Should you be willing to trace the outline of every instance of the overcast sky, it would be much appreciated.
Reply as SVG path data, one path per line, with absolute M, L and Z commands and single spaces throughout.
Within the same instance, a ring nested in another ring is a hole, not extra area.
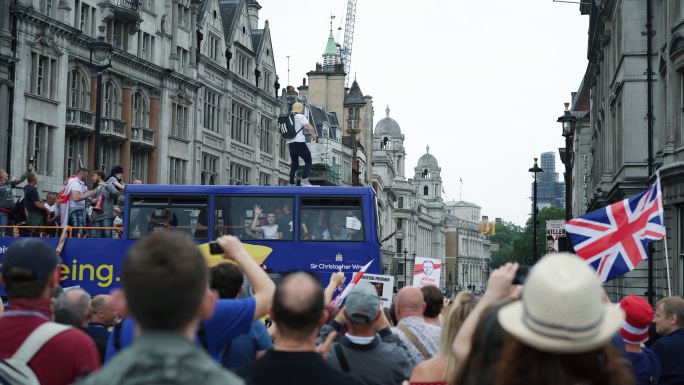
M 562 167 L 557 150 L 564 145 L 560 124 L 555 120 L 563 114 L 563 102 L 570 102 L 570 93 L 577 90 L 585 72 L 588 17 L 580 15 L 578 4 L 555 3 L 551 0 L 455 0 L 400 1 L 394 0 L 358 0 L 350 72 L 357 79 L 364 95 L 373 95 L 374 125 L 385 116 L 385 108 L 389 104 L 391 117 L 398 122 L 404 135 L 407 154 L 406 175 L 412 178 L 418 158 L 425 153 L 427 144 L 439 163 L 448 200 L 465 200 L 481 206 L 483 215 L 524 225 L 530 214 L 531 176 L 527 171 L 543 151 L 556 152 L 556 167 L 562 179 Z M 283 88 L 287 83 L 289 58 L 289 83 L 297 87 L 322 58 L 330 28 L 330 14 L 334 14 L 333 36 L 342 41 L 344 34 L 344 12 L 347 0 L 258 0 L 261 6 L 259 28 L 269 20 L 278 75 Z

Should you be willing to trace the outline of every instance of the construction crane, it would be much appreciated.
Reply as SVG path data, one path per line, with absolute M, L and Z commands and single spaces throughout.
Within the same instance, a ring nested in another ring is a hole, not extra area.
M 344 40 L 341 46 L 338 43 L 341 59 L 344 65 L 344 70 L 346 74 L 345 81 L 345 87 L 348 87 L 350 75 L 350 66 L 354 31 L 356 7 L 357 0 L 347 0 L 345 21 Z M 341 26 L 337 29 L 340 30 Z

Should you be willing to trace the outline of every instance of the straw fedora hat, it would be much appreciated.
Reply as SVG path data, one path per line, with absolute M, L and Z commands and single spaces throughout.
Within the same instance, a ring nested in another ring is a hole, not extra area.
M 580 353 L 594 350 L 608 343 L 618 332 L 623 316 L 622 311 L 615 306 L 604 301 L 601 287 L 594 270 L 578 257 L 569 253 L 553 253 L 545 256 L 533 267 L 523 289 L 522 299 L 499 309 L 498 320 L 503 328 L 521 342 L 542 351 L 554 353 Z

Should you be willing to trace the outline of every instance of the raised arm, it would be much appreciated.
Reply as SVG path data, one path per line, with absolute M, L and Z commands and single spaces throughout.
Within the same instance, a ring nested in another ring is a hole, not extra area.
M 262 210 L 259 205 L 255 205 L 254 208 L 254 217 L 252 222 L 251 229 L 257 231 L 262 231 L 262 229 L 258 226 L 258 222 L 260 214 L 261 214 Z
M 258 319 L 265 315 L 272 303 L 275 290 L 275 285 L 266 273 L 252 258 L 247 252 L 238 238 L 230 235 L 223 235 L 216 240 L 224 251 L 224 258 L 229 259 L 238 264 L 248 279 L 253 289 L 256 305 L 255 309 L 254 320 Z

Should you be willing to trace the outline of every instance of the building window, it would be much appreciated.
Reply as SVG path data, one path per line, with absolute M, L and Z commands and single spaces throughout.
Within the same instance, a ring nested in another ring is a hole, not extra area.
M 237 72 L 239 75 L 247 79 L 250 73 L 249 67 L 250 69 L 250 62 L 248 58 L 244 55 L 240 53 L 238 53 L 236 58 Z
M 141 92 L 137 92 L 133 95 L 132 102 L 132 126 L 141 127 L 149 127 L 149 110 L 147 101 Z
M 50 154 L 49 149 L 50 144 L 54 142 L 54 137 L 55 127 L 51 127 L 41 123 L 33 122 L 29 122 L 28 127 L 29 131 L 27 153 L 35 157 L 36 161 L 36 171 L 44 175 L 50 175 L 53 168 L 53 164 L 49 158 Z
M 270 183 L 271 175 L 267 173 L 261 172 L 259 178 L 259 185 L 265 186 L 270 185 L 272 185 Z
M 178 22 L 180 27 L 187 29 L 190 27 L 190 9 L 181 4 L 178 4 Z
M 74 69 L 69 72 L 69 77 L 68 82 L 69 86 L 69 90 L 67 103 L 69 107 L 74 108 L 80 108 L 87 109 L 88 104 L 86 98 L 87 95 L 86 92 L 88 85 L 86 78 L 82 74 L 78 69 Z
M 55 99 L 57 89 L 58 67 L 56 60 L 46 56 L 36 53 L 31 53 L 31 67 L 29 83 L 30 85 L 30 93 L 48 99 Z
M 116 144 L 111 144 L 105 143 L 101 145 L 100 152 L 101 156 L 100 165 L 100 170 L 107 172 L 115 165 L 120 163 L 120 145 Z
M 186 184 L 185 179 L 187 163 L 187 160 L 171 157 L 169 159 L 169 184 Z
M 230 175 L 230 181 L 229 181 L 231 185 L 249 185 L 250 168 L 236 163 L 231 163 L 229 175 Z
M 428 186 L 424 186 L 423 191 L 423 195 L 425 196 L 429 195 L 428 188 Z
M 174 103 L 172 106 L 172 127 L 170 135 L 177 138 L 184 139 L 188 139 L 187 118 L 188 108 L 178 104 Z
M 113 45 L 116 48 L 127 50 L 128 46 L 128 42 L 126 28 L 126 24 L 120 21 L 110 20 L 107 24 L 107 41 Z
M 235 140 L 241 143 L 248 145 L 250 144 L 250 127 L 251 111 L 239 104 L 233 103 L 232 107 L 231 126 L 231 139 Z
M 154 36 L 144 32 L 140 31 L 139 34 L 139 49 L 138 56 L 143 59 L 149 61 L 153 61 L 154 55 Z
M 218 180 L 219 158 L 211 154 L 203 153 L 202 159 L 201 185 L 213 185 L 217 184 Z
M 273 128 L 272 119 L 262 115 L 261 122 L 261 129 L 260 150 L 265 153 L 272 154 L 273 152 L 273 139 L 274 135 Z
M 398 208 L 404 208 L 404 197 L 398 197 Z
M 289 158 L 289 150 L 288 145 L 286 140 L 279 136 L 279 140 L 280 144 L 279 149 L 279 154 L 280 158 L 284 160 L 288 160 Z
M 130 178 L 131 181 L 135 179 L 146 180 L 147 178 L 148 158 L 149 154 L 146 152 L 131 151 L 131 155 Z
M 214 36 L 215 35 L 210 35 L 207 42 L 208 46 L 208 51 L 207 53 L 209 57 L 213 60 L 217 61 L 219 57 L 219 55 L 222 55 L 222 51 L 220 48 L 220 39 Z
M 204 127 L 208 129 L 217 133 L 220 133 L 220 96 L 216 93 L 209 90 L 205 88 L 204 97 Z
M 50 17 L 54 16 L 52 14 L 53 4 L 53 0 L 44 0 L 43 3 L 43 12 L 44 12 L 46 16 Z
M 177 47 L 177 54 L 179 66 L 178 68 L 178 72 L 182 74 L 186 74 L 188 62 L 189 62 L 189 52 L 181 47 Z

